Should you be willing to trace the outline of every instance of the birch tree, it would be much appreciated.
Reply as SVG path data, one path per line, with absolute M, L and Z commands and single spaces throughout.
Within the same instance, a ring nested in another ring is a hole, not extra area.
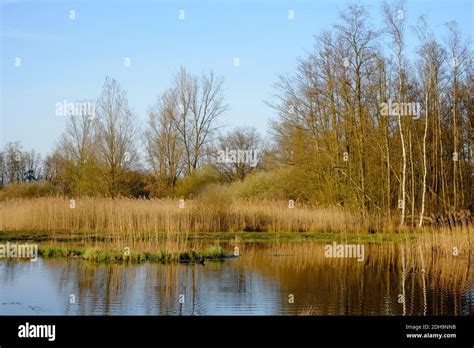
M 398 70 L 398 102 L 403 102 L 403 80 L 402 65 L 404 42 L 404 32 L 405 14 L 404 3 L 403 1 L 399 1 L 396 6 L 391 6 L 386 3 L 383 6 L 383 12 L 387 24 L 386 31 L 390 37 L 394 46 Z M 401 219 L 400 224 L 404 226 L 406 213 L 406 183 L 407 157 L 404 132 L 401 113 L 399 111 L 398 116 L 398 122 L 401 146 L 402 154 L 402 162 L 401 195 Z

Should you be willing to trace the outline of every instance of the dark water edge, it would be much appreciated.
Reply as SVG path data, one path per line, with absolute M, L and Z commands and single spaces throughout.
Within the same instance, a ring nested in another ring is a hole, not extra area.
M 390 315 L 474 315 L 474 283 L 469 259 L 437 255 L 420 255 L 410 250 L 382 247 L 367 247 L 365 259 L 361 262 L 354 258 L 332 259 L 325 258 L 322 246 L 303 246 L 294 243 L 289 246 L 244 248 L 239 258 L 222 261 L 210 261 L 205 266 L 198 264 L 164 264 L 154 263 L 132 264 L 97 264 L 77 259 L 40 259 L 36 262 L 9 260 L 0 261 L 0 315 Z

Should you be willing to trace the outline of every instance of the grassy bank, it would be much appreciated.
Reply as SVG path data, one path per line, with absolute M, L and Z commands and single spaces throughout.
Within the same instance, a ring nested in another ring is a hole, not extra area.
M 464 257 L 471 255 L 471 230 L 460 230 L 451 230 L 393 233 L 364 234 L 343 232 L 335 233 L 304 232 L 300 233 L 290 232 L 213 232 L 188 234 L 179 243 L 174 240 L 166 239 L 166 233 L 161 236 L 163 243 L 152 243 L 148 241 L 137 241 L 130 243 L 125 240 L 116 241 L 109 239 L 95 238 L 87 234 L 77 234 L 59 235 L 55 234 L 9 231 L 0 231 L 0 243 L 31 243 L 38 244 L 39 254 L 45 258 L 58 257 L 70 257 L 99 262 L 200 262 L 204 260 L 221 259 L 226 258 L 233 253 L 236 246 L 245 253 L 246 249 L 259 245 L 280 249 L 287 248 L 291 245 L 297 246 L 298 253 L 320 251 L 324 249 L 324 245 L 333 243 L 356 244 L 379 246 L 391 251 L 392 245 L 403 245 L 409 248 L 414 248 L 425 253 L 452 256 L 454 248 Z
M 28 241 L 40 244 L 40 254 L 46 257 L 78 257 L 89 260 L 102 261 L 192 261 L 223 258 L 225 254 L 222 246 L 225 245 L 228 253 L 232 253 L 232 248 L 249 243 L 271 243 L 275 244 L 295 242 L 383 244 L 388 243 L 409 243 L 434 252 L 450 253 L 454 247 L 470 251 L 472 226 L 463 224 L 454 227 L 413 229 L 392 228 L 361 221 L 355 214 L 341 208 L 323 208 L 297 205 L 291 209 L 285 201 L 241 200 L 207 196 L 184 202 L 184 208 L 178 200 L 158 200 L 87 198 L 71 200 L 63 197 L 28 199 L 11 199 L 0 202 L 0 241 Z M 131 250 L 129 255 L 124 254 L 125 249 Z
M 374 244 L 389 242 L 396 242 L 415 241 L 422 236 L 427 236 L 428 232 L 384 233 L 369 234 L 367 233 L 353 233 L 345 231 L 333 232 L 252 232 L 241 231 L 237 232 L 208 232 L 190 233 L 186 234 L 186 242 L 191 244 L 204 243 L 256 243 L 293 242 L 303 242 L 308 241 L 325 243 L 334 242 L 356 242 Z M 46 242 L 50 241 L 68 243 L 104 243 L 109 242 L 112 240 L 102 234 L 94 234 L 77 232 L 77 233 L 72 232 L 67 234 L 62 233 L 25 231 L 0 231 L 0 241 L 25 241 Z M 166 241 L 168 236 L 166 233 L 158 233 L 156 236 L 158 240 Z
M 138 251 L 130 250 L 128 253 L 123 250 L 110 250 L 105 245 L 101 245 L 94 247 L 85 247 L 65 245 L 38 245 L 38 251 L 39 255 L 45 258 L 65 257 L 72 258 L 79 258 L 90 261 L 99 262 L 160 262 L 164 263 L 169 262 L 202 262 L 205 260 L 217 260 L 225 258 L 226 255 L 222 247 L 218 246 L 207 247 L 200 250 L 192 250 L 173 253 L 165 250 L 153 251 Z
M 155 262 L 200 262 L 204 260 L 216 260 L 225 258 L 232 254 L 235 246 L 253 245 L 258 244 L 275 245 L 306 242 L 311 243 L 331 243 L 335 241 L 339 243 L 361 243 L 368 244 L 397 243 L 405 241 L 414 242 L 421 236 L 413 234 L 407 236 L 391 233 L 379 234 L 331 233 L 303 232 L 299 233 L 291 232 L 213 232 L 188 234 L 186 240 L 178 244 L 166 239 L 165 232 L 160 238 L 164 243 L 135 242 L 132 247 L 124 241 L 120 243 L 105 239 L 101 236 L 94 237 L 89 234 L 77 234 L 59 235 L 44 233 L 39 233 L 12 231 L 0 231 L 0 243 L 37 243 L 39 255 L 45 258 L 61 257 L 80 258 L 86 260 L 100 262 L 142 262 L 146 261 Z

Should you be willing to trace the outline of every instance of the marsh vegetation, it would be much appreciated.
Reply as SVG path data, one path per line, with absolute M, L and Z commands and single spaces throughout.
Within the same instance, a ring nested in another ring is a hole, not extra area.
M 77 308 L 61 305 L 55 296 L 42 311 L 49 313 L 112 314 L 145 313 L 232 314 L 237 313 L 280 314 L 472 314 L 473 287 L 471 266 L 474 195 L 472 132 L 474 110 L 473 55 L 469 40 L 453 21 L 432 29 L 426 16 L 418 17 L 414 27 L 408 26 L 404 2 L 381 5 L 382 27 L 375 28 L 363 4 L 351 4 L 342 10 L 336 24 L 317 34 L 307 55 L 298 58 L 294 71 L 275 77 L 275 96 L 264 103 L 273 113 L 266 135 L 253 127 L 241 126 L 226 130 L 221 125 L 231 105 L 226 104 L 224 77 L 210 70 L 197 74 L 181 66 L 151 103 L 142 122 L 129 103 L 126 88 L 108 75 L 97 98 L 82 108 L 80 103 L 59 103 L 56 112 L 65 122 L 63 131 L 48 154 L 24 150 L 20 142 L 6 143 L 0 151 L 0 239 L 37 242 L 42 257 L 36 267 L 51 284 L 49 289 L 62 292 L 71 287 L 85 298 Z M 34 266 L 10 260 L 1 263 L 0 299 L 7 298 Z M 365 254 L 358 259 L 324 257 L 324 245 L 338 242 L 364 246 Z M 407 51 L 407 34 L 412 33 L 415 48 Z M 7 301 L 0 304 L 0 313 L 10 312 Z M 179 293 L 193 301 L 176 303 Z M 288 304 L 288 294 L 295 294 L 296 304 Z M 130 298 L 135 307 L 127 307 L 124 298 Z M 235 301 L 249 301 L 238 310 Z

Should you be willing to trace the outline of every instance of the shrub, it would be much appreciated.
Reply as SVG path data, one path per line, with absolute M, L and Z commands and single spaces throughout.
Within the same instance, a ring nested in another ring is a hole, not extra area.
M 175 197 L 183 197 L 188 198 L 196 196 L 200 192 L 208 185 L 222 182 L 222 178 L 220 178 L 218 174 L 212 166 L 206 166 L 201 169 L 196 170 L 193 174 L 187 176 L 179 180 L 176 186 L 175 193 Z

